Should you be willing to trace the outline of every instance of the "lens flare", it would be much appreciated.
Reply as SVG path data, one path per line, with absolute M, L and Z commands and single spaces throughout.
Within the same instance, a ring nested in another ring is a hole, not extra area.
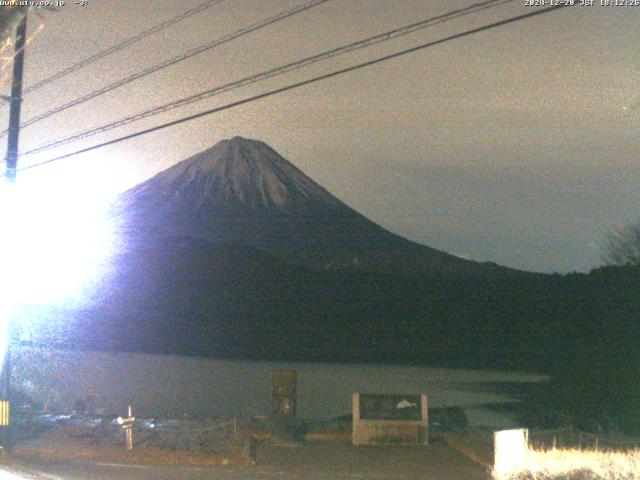
M 28 319 L 21 320 L 16 312 L 27 307 L 31 315 L 37 315 L 39 306 L 54 307 L 82 304 L 90 299 L 107 267 L 114 245 L 114 230 L 106 214 L 107 202 L 99 187 L 71 183 L 55 182 L 46 177 L 32 178 L 25 176 L 15 184 L 3 184 L 0 188 L 0 251 L 2 255 L 2 266 L 0 273 L 0 353 L 4 354 L 9 321 L 19 323 Z M 11 324 L 15 327 L 26 328 L 26 325 Z

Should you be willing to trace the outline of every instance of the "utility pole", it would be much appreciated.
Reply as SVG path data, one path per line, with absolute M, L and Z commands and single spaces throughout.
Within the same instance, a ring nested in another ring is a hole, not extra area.
M 18 157 L 18 149 L 20 126 L 20 119 L 22 96 L 22 88 L 25 46 L 26 42 L 27 13 L 17 27 L 15 43 L 12 86 L 10 101 L 10 110 L 6 164 L 8 181 L 15 181 Z
M 26 11 L 24 16 L 18 25 L 16 32 L 12 85 L 10 101 L 10 110 L 6 164 L 6 174 L 9 182 L 15 182 L 17 169 L 21 103 L 24 60 L 24 54 L 26 42 L 27 16 Z M 0 402 L 0 423 L 2 430 L 2 444 L 3 452 L 11 453 L 13 448 L 12 436 L 11 413 L 12 388 L 11 383 L 11 349 L 13 341 L 13 329 L 9 318 L 6 327 L 6 349 L 3 368 L 3 398 Z M 2 252 L 6 254 L 11 254 L 11 252 Z

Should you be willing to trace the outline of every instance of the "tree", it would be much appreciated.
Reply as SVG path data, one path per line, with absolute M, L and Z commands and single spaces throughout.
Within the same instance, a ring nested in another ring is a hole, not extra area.
M 613 265 L 626 266 L 624 265 L 640 266 L 640 222 L 634 224 L 630 224 L 608 234 L 607 241 L 604 251 L 604 259 L 608 264 Z

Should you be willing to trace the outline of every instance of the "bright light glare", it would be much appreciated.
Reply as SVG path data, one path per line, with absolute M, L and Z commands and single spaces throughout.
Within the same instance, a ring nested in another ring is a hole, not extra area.
M 527 436 L 528 434 L 526 429 L 516 429 L 512 430 L 506 430 L 494 432 L 494 477 L 498 479 L 508 478 L 510 474 L 524 463 L 527 453 Z
M 0 318 L 2 330 L 0 334 L 0 353 L 4 354 L 5 334 L 10 315 L 19 307 L 36 304 L 61 305 L 68 301 L 81 302 L 98 280 L 114 247 L 114 232 L 111 224 L 106 217 L 106 199 L 99 185 L 86 186 L 77 182 L 65 184 L 50 178 L 31 179 L 25 175 L 12 186 L 4 182 L 0 187 L 0 250 L 2 257 L 0 276 Z
M 0 467 L 0 477 L 4 480 L 27 480 L 28 477 L 20 476 L 9 471 L 4 469 L 8 467 Z
M 616 451 L 560 450 L 556 449 L 548 450 L 539 450 L 529 449 L 524 460 L 505 476 L 493 478 L 507 480 L 523 478 L 547 479 L 574 478 L 595 478 L 607 480 L 640 480 L 640 450 Z

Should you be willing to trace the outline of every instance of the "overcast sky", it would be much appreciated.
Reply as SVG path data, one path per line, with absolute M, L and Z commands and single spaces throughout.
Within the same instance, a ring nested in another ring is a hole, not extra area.
M 605 7 L 596 5 L 568 8 L 441 45 L 313 85 L 24 173 L 23 178 L 41 176 L 70 192 L 79 184 L 110 198 L 175 163 L 235 134 L 263 140 L 343 201 L 386 228 L 415 241 L 465 257 L 535 271 L 586 271 L 598 264 L 606 231 L 640 218 L 640 134 L 640 27 L 640 7 Z M 23 150 L 298 58 L 473 3 L 468 0 L 335 0 L 208 52 L 22 130 L 21 145 Z M 90 0 L 84 8 L 70 1 L 58 11 L 30 17 L 31 32 L 42 22 L 45 28 L 28 45 L 25 67 L 25 87 L 81 59 L 198 4 L 204 0 Z M 229 0 L 25 97 L 23 105 L 24 119 L 294 5 L 304 0 Z M 24 165 L 334 69 L 528 11 L 522 0 L 460 19 L 183 108 L 42 155 L 20 159 Z

